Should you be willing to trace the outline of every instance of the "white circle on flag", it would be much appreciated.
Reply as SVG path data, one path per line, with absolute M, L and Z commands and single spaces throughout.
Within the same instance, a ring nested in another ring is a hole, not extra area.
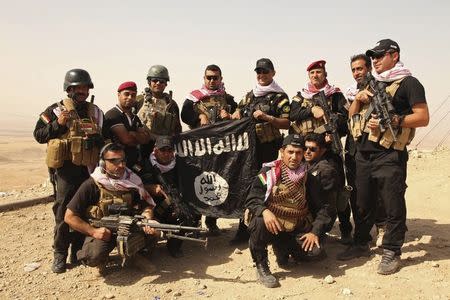
M 195 193 L 198 199 L 202 202 L 211 206 L 216 206 L 224 203 L 228 196 L 229 186 L 226 180 L 218 174 L 214 172 L 208 172 L 204 171 L 204 172 L 197 176 L 194 181 L 194 185 Z

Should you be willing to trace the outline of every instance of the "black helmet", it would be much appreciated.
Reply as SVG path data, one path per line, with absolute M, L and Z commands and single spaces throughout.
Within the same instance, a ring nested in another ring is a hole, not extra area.
M 67 72 L 65 76 L 63 88 L 67 93 L 67 89 L 72 86 L 86 85 L 90 88 L 94 88 L 91 78 L 88 72 L 82 69 L 72 69 Z

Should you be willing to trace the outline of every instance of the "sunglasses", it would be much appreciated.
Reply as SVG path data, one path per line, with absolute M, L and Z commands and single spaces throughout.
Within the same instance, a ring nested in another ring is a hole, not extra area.
M 167 80 L 159 78 L 152 78 L 150 81 L 154 83 L 157 83 L 158 82 L 162 84 L 167 84 Z
M 205 78 L 209 81 L 215 81 L 219 80 L 219 76 L 218 76 L 208 75 L 210 76 L 205 76 Z
M 126 163 L 126 158 L 117 158 L 107 159 L 105 158 L 104 160 L 109 162 L 116 166 L 122 163 Z
M 259 74 L 269 74 L 270 72 L 270 70 L 262 69 L 256 69 L 256 73 Z
M 387 55 L 387 54 L 391 54 L 394 52 L 388 51 L 387 51 L 383 53 L 374 53 L 372 56 L 373 59 L 380 59 Z
M 318 151 L 318 147 L 313 146 L 311 147 L 306 146 L 305 149 L 305 151 L 309 151 L 308 150 L 312 152 L 317 152 Z

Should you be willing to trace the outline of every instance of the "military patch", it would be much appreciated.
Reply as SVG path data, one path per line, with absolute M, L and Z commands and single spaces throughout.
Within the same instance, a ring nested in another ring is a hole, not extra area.
M 289 102 L 289 100 L 287 99 L 285 99 L 281 101 L 278 105 L 279 109 L 280 108 L 287 102 Z
M 283 112 L 287 113 L 290 112 L 290 106 L 286 106 L 283 108 Z
M 51 120 L 50 119 L 45 113 L 43 113 L 40 115 L 40 119 L 46 124 L 50 123 Z

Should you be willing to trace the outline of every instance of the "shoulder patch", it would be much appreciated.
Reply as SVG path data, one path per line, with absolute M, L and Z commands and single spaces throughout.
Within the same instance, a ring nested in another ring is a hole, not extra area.
M 284 107 L 283 108 L 283 112 L 287 113 L 290 112 L 290 106 L 288 105 Z

